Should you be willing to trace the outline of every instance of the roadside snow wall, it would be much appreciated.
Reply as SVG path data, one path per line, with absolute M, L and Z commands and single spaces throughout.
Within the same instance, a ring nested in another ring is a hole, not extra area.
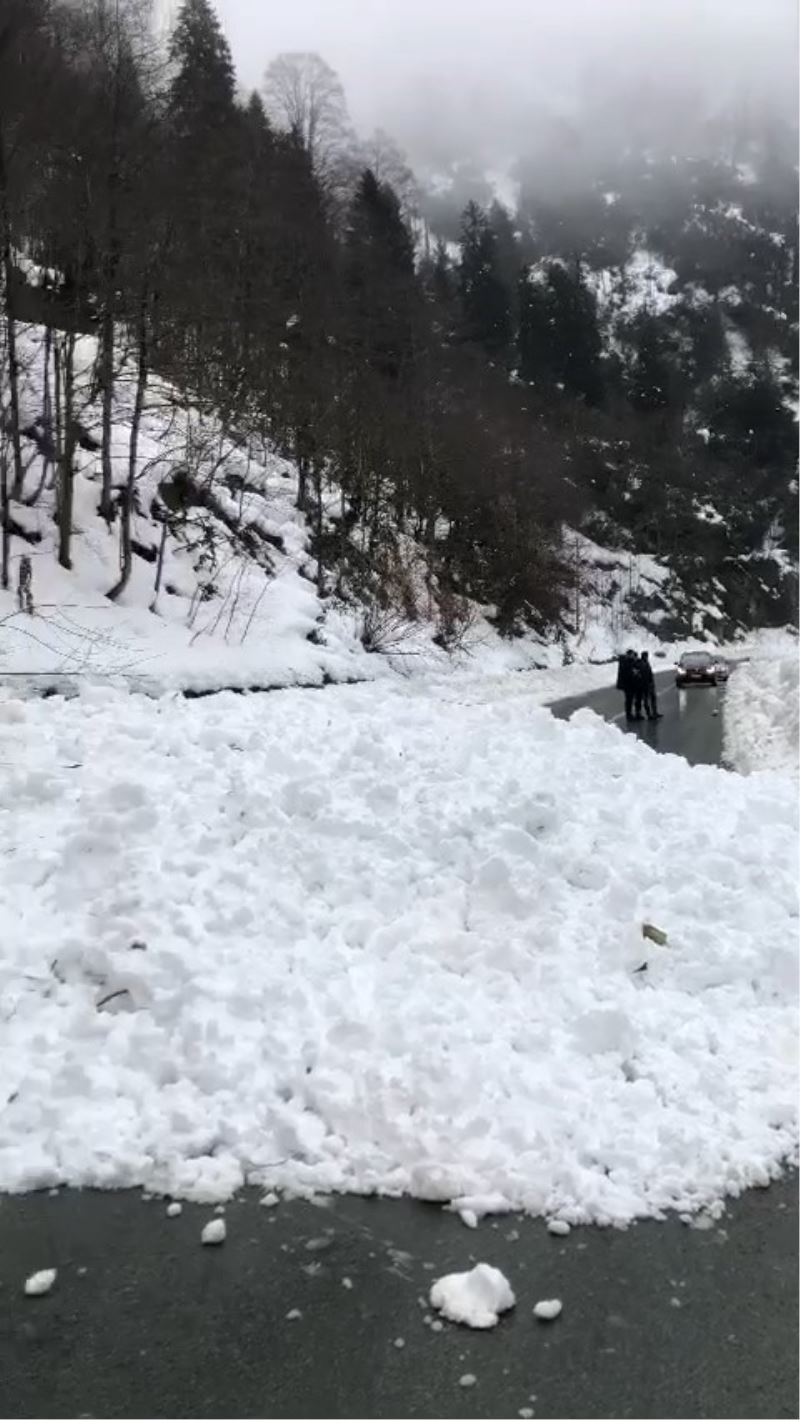
M 724 729 L 725 759 L 741 773 L 768 770 L 797 775 L 800 767 L 798 740 L 800 733 L 800 699 L 798 683 L 798 657 L 756 660 L 745 663 L 732 674 L 726 694 Z

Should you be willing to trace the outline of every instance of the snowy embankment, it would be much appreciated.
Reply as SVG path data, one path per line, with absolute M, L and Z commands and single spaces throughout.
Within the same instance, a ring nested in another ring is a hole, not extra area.
M 800 705 L 798 656 L 750 660 L 735 670 L 727 688 L 724 713 L 725 760 L 742 773 L 769 770 L 797 776 L 800 771 Z
M 0 681 L 12 681 L 18 693 L 52 687 L 69 691 L 85 678 L 115 678 L 153 695 L 178 689 L 201 692 L 225 688 L 267 688 L 389 678 L 393 675 L 477 670 L 491 674 L 536 668 L 556 673 L 565 662 L 608 663 L 627 643 L 657 651 L 657 641 L 638 626 L 630 608 L 636 597 L 655 598 L 664 593 L 670 570 L 653 558 L 601 547 L 565 529 L 565 548 L 577 579 L 570 628 L 558 639 L 532 633 L 504 641 L 491 623 L 491 608 L 474 605 L 457 652 L 449 656 L 437 643 L 438 611 L 412 539 L 398 539 L 407 581 L 415 596 L 414 621 L 395 613 L 376 614 L 371 637 L 365 635 L 365 605 L 320 594 L 308 523 L 296 506 L 297 469 L 263 439 L 231 434 L 172 385 L 154 376 L 148 388 L 140 433 L 133 527 L 134 556 L 130 582 L 117 602 L 106 596 L 119 578 L 119 527 L 99 517 L 101 407 L 94 376 L 98 346 L 93 336 L 80 336 L 76 349 L 76 402 L 83 434 L 76 456 L 70 571 L 57 564 L 53 466 L 44 463 L 44 328 L 28 325 L 19 328 L 25 481 L 22 499 L 12 501 L 10 589 L 0 593 Z M 113 455 L 115 486 L 124 483 L 129 455 L 135 372 L 120 354 L 121 370 L 115 393 Z M 32 614 L 18 605 L 17 589 L 23 557 L 30 562 Z M 342 492 L 333 486 L 326 493 L 330 518 L 342 514 Z
M 692 1212 L 775 1175 L 796 1147 L 796 804 L 791 782 L 742 777 L 655 754 L 584 711 L 565 725 L 521 695 L 463 704 L 410 682 L 195 701 L 89 688 L 78 700 L 0 700 L 2 839 L 0 866 L 0 1068 L 5 1102 L 0 1117 L 0 1186 L 11 1191 L 54 1185 L 136 1186 L 192 1199 L 222 1200 L 246 1180 L 280 1189 L 376 1191 L 450 1201 L 476 1215 L 510 1207 L 576 1222 L 622 1223 L 671 1208 Z M 668 934 L 665 946 L 641 936 L 644 922 Z

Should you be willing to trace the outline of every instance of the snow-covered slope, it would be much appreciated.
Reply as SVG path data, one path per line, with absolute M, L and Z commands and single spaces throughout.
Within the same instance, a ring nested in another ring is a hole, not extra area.
M 0 1116 L 0 1188 L 134 1185 L 208 1201 L 227 1198 L 245 1179 L 287 1189 L 401 1193 L 456 1203 L 478 1215 L 505 1207 L 601 1224 L 718 1207 L 724 1196 L 774 1177 L 796 1146 L 796 788 L 781 776 L 742 777 L 654 752 L 583 710 L 567 725 L 538 708 L 513 677 L 468 704 L 417 681 L 186 701 L 89 687 L 79 699 L 0 699 L 0 830 L 7 851 L 0 857 L 0 1071 L 6 1104 Z M 643 936 L 643 923 L 667 933 L 665 946 Z
M 490 623 L 490 608 L 475 607 L 458 654 L 449 656 L 436 645 L 436 608 L 422 606 L 414 624 L 396 615 L 376 619 L 381 655 L 365 650 L 364 605 L 319 595 L 307 521 L 296 507 L 297 469 L 262 440 L 226 432 L 212 414 L 201 411 L 162 379 L 151 380 L 141 430 L 133 532 L 135 553 L 130 583 L 117 603 L 106 598 L 119 573 L 118 530 L 98 516 L 100 477 L 100 407 L 92 379 L 97 347 L 93 337 L 81 337 L 77 351 L 77 409 L 85 437 L 77 453 L 71 571 L 60 567 L 56 560 L 55 493 L 40 453 L 43 408 L 43 329 L 25 325 L 21 328 L 22 404 L 27 470 L 23 500 L 12 502 L 11 588 L 0 596 L 0 676 L 37 677 L 55 685 L 88 674 L 124 676 L 128 682 L 149 689 L 306 685 L 466 666 L 493 672 L 537 666 L 554 669 L 568 662 L 608 662 L 629 638 L 656 650 L 654 635 L 643 633 L 633 609 L 637 596 L 659 594 L 670 574 L 657 560 L 602 548 L 567 530 L 564 543 L 575 572 L 575 596 L 563 634 L 548 640 L 534 634 L 503 642 Z M 124 484 L 130 439 L 133 371 L 122 369 L 114 415 L 114 483 Z M 16 590 L 23 557 L 32 565 L 32 615 L 19 607 Z M 340 510 L 340 492 L 329 490 L 331 512 Z M 154 591 L 166 519 L 159 594 Z M 415 548 L 406 538 L 410 566 Z

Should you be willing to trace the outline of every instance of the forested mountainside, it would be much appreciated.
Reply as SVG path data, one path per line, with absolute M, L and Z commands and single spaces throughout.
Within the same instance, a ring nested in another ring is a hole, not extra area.
M 4 306 L 2 376 L 3 583 L 14 583 L 31 547 L 44 545 L 30 509 L 52 512 L 58 536 L 45 542 L 66 572 L 74 561 L 76 479 L 96 485 L 93 516 L 119 544 L 119 571 L 105 591 L 123 601 L 138 558 L 155 559 L 167 536 L 206 569 L 209 599 L 221 557 L 255 561 L 269 580 L 276 560 L 263 545 L 270 491 L 198 440 L 196 420 L 170 417 L 178 403 L 225 432 L 226 448 L 280 460 L 310 532 L 308 575 L 323 606 L 365 602 L 413 620 L 435 605 L 440 643 L 456 645 L 473 601 L 487 607 L 500 633 L 562 636 L 574 628 L 576 589 L 586 583 L 576 541 L 657 558 L 666 571 L 630 600 L 639 622 L 669 639 L 698 631 L 725 637 L 751 624 L 784 624 L 796 615 L 797 202 L 794 134 L 777 125 L 719 115 L 700 152 L 676 155 L 630 135 L 613 158 L 584 155 L 561 185 L 551 178 L 572 140 L 555 130 L 537 155 L 517 162 L 502 204 L 481 176 L 460 170 L 417 181 L 385 134 L 365 143 L 353 137 L 337 76 L 316 55 L 282 56 L 268 67 L 263 96 L 239 92 L 229 48 L 209 0 L 184 0 L 166 48 L 136 0 L 6 0 L 0 18 L 0 249 Z M 153 400 L 161 401 L 163 446 L 156 454 L 144 436 Z M 199 513 L 224 527 L 223 549 Z

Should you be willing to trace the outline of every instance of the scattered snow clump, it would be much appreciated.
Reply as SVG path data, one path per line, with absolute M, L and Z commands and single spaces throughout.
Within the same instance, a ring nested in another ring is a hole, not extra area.
M 30 1275 L 25 1282 L 24 1291 L 27 1296 L 39 1296 L 47 1294 L 53 1287 L 57 1274 L 57 1268 L 39 1270 Z
M 208 1223 L 204 1227 L 201 1234 L 201 1242 L 205 1245 L 218 1245 L 225 1241 L 226 1235 L 226 1224 L 224 1218 L 218 1217 L 213 1219 Z
M 539 1320 L 546 1321 L 550 1321 L 556 1319 L 560 1314 L 562 1310 L 562 1302 L 558 1299 L 545 1299 L 536 1303 L 533 1310 L 535 1315 Z
M 495 1326 L 501 1313 L 515 1306 L 516 1299 L 508 1281 L 500 1270 L 486 1263 L 479 1263 L 469 1271 L 445 1275 L 432 1285 L 429 1302 L 449 1320 L 477 1329 L 487 1329 Z

